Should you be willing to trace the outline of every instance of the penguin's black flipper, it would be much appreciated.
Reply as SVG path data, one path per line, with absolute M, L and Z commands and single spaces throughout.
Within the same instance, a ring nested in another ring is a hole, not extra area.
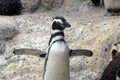
M 70 50 L 70 56 L 86 56 L 90 57 L 94 54 L 93 53 L 91 50 L 83 49 L 76 49 L 74 50 Z
M 13 50 L 13 54 L 18 55 L 31 55 L 39 57 L 45 57 L 46 54 L 42 51 L 41 50 L 33 49 L 22 48 L 20 49 L 15 49 Z

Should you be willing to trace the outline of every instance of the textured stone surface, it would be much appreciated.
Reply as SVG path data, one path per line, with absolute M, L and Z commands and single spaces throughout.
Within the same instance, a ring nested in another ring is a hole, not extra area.
M 83 32 L 83 33 L 79 39 L 78 44 L 79 44 L 78 47 L 81 48 L 86 48 L 91 50 L 95 53 L 94 54 L 91 58 L 79 57 L 74 60 L 70 63 L 74 63 L 70 66 L 74 66 L 72 69 L 71 74 L 72 72 L 74 76 L 74 73 L 78 75 L 78 74 L 82 74 L 73 78 L 75 80 L 99 80 L 99 78 L 100 78 L 103 71 L 111 59 L 111 56 L 112 58 L 110 51 L 111 53 L 111 50 L 112 46 L 115 42 L 120 41 L 120 27 L 119 20 L 114 20 L 112 21 L 105 21 L 101 23 L 97 24 L 93 26 L 87 27 Z M 75 66 L 76 64 L 79 66 Z M 85 76 L 82 75 L 87 75 Z M 77 68 L 77 72 L 76 70 Z
M 44 8 L 49 9 L 47 10 L 55 8 L 59 8 L 63 6 L 65 0 L 42 0 L 41 6 L 42 5 L 41 7 Z
M 0 41 L 0 56 L 2 53 L 3 55 L 6 49 L 6 46 L 4 41 Z
M 84 7 L 83 6 L 90 4 L 90 0 L 73 0 L 75 1 L 71 0 L 21 0 L 22 3 L 24 8 L 23 11 L 32 12 L 36 11 L 38 9 L 43 10 L 47 10 L 56 9 L 56 8 L 58 9 L 63 8 L 61 9 L 68 10 L 79 11 L 83 9 Z M 85 8 L 87 8 L 86 6 Z
M 55 8 L 59 8 L 63 6 L 64 2 L 64 0 L 21 0 L 22 3 L 24 8 L 23 11 L 32 12 L 36 11 L 39 7 L 41 9 L 45 9 L 49 10 Z
M 24 7 L 23 11 L 32 12 L 39 8 L 41 4 L 41 0 L 21 0 L 21 1 L 23 5 L 23 9 Z
M 6 40 L 4 41 L 9 40 L 10 40 L 15 37 L 18 32 L 15 27 L 15 26 L 8 24 L 1 23 L 0 26 L 0 40 Z
M 4 59 L 4 63 L 0 65 L 0 80 L 10 80 L 8 79 L 13 80 L 42 80 L 41 76 L 43 71 L 42 70 L 44 69 L 41 69 L 41 66 L 43 66 L 43 64 L 39 62 L 43 61 L 42 60 L 36 57 L 32 57 L 20 56 L 22 57 L 18 56 L 14 56 L 14 57 L 9 58 L 5 60 Z

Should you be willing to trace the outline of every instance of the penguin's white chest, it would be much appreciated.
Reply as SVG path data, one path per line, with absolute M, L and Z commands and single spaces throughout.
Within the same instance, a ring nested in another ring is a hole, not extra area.
M 63 42 L 57 42 L 53 44 L 50 49 L 48 58 L 46 66 L 45 77 L 44 75 L 44 80 L 70 80 L 69 67 L 69 49 L 67 45 Z

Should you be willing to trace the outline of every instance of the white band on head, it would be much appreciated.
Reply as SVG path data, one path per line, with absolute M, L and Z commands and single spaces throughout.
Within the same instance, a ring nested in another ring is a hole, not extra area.
M 52 26 L 53 22 L 58 22 L 62 24 L 63 23 L 61 19 L 54 19 L 51 24 Z
M 113 49 L 117 51 L 117 50 L 116 46 L 113 46 L 112 49 L 113 51 Z
M 118 44 L 112 47 L 114 48 L 111 48 L 117 51 L 120 52 L 120 44 Z

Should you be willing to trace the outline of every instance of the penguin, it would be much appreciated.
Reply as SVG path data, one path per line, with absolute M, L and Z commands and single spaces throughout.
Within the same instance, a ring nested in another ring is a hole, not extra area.
M 51 37 L 50 37 L 48 50 L 46 55 L 44 67 L 43 80 L 70 80 L 69 65 L 69 54 L 70 50 L 64 38 L 64 34 L 63 30 L 66 28 L 68 28 L 72 26 L 64 19 L 66 18 L 60 17 L 55 17 L 52 22 L 52 30 Z
M 92 3 L 96 6 L 104 6 L 106 10 L 106 14 L 104 15 L 109 16 L 119 16 L 120 14 L 120 0 L 91 0 Z
M 102 75 L 100 80 L 120 80 L 120 42 L 116 42 L 118 43 L 114 44 L 112 51 L 112 61 L 110 61 L 110 62 L 106 68 L 105 69 Z
M 120 0 L 104 0 L 105 8 L 107 11 L 106 15 L 115 16 L 119 16 L 120 14 Z

